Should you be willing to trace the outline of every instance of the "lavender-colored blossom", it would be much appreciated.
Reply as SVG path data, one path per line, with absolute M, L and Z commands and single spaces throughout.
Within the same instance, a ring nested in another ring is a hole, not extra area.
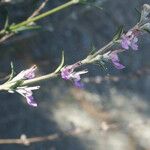
M 37 68 L 35 64 L 34 66 L 33 66 L 30 68 L 22 71 L 16 76 L 12 79 L 12 81 L 23 80 L 27 79 L 31 79 L 35 77 L 35 71 Z
M 133 50 L 138 50 L 138 45 L 137 44 L 138 40 L 137 35 L 138 32 L 128 31 L 127 33 L 122 35 L 121 38 L 121 44 L 122 48 L 127 49 L 129 49 L 130 46 Z
M 89 71 L 85 70 L 84 70 L 76 72 L 73 70 L 75 69 L 74 65 L 70 65 L 65 67 L 61 70 L 61 77 L 66 80 L 73 80 L 74 81 L 74 85 L 77 87 L 82 88 L 83 87 L 83 83 L 80 82 L 81 78 L 80 75 L 83 74 L 87 73 Z
M 77 81 L 80 81 L 81 77 L 79 76 L 82 74 L 84 74 L 88 72 L 87 70 L 81 70 L 83 71 L 73 72 L 70 74 L 70 79 L 73 79 Z
M 32 95 L 33 95 L 33 94 L 32 90 L 36 90 L 40 88 L 40 86 L 35 86 L 31 87 L 18 85 L 19 86 L 13 89 L 11 89 L 7 92 L 13 93 L 16 92 L 20 94 L 26 98 L 28 104 L 34 107 L 37 107 L 37 104 L 34 99 Z M 11 82 L 14 82 L 14 84 L 18 82 L 19 81 L 27 80 L 31 79 L 35 77 L 35 70 L 38 68 L 35 65 L 30 68 L 26 70 L 21 71 L 21 72 L 12 79 Z
M 112 62 L 115 67 L 115 68 L 120 69 L 126 68 L 125 67 L 125 66 L 121 64 L 117 53 L 121 51 L 116 51 L 118 50 L 114 51 L 109 54 L 109 58 Z
M 32 95 L 33 95 L 33 94 L 32 90 L 36 90 L 40 88 L 40 86 L 29 87 L 23 86 L 25 87 L 18 87 L 15 91 L 17 92 L 26 98 L 27 102 L 30 106 L 37 107 L 37 104 L 34 99 Z
M 31 79 L 35 77 L 35 71 L 37 68 L 37 66 L 35 65 L 30 68 L 24 71 L 24 77 L 27 79 Z
M 69 66 L 64 67 L 61 71 L 61 77 L 66 80 L 72 80 L 73 79 L 79 81 L 81 79 L 80 75 L 83 74 L 87 73 L 88 71 L 87 70 L 83 70 L 81 71 L 75 72 L 73 67 L 71 65 Z
M 61 77 L 66 80 L 70 80 L 71 78 L 71 74 L 73 73 L 74 69 L 72 66 L 72 65 L 68 66 L 67 66 L 62 69 L 61 70 Z
M 125 67 L 125 66 L 121 64 L 118 56 L 118 53 L 124 51 L 122 50 L 117 50 L 110 52 L 110 51 L 104 54 L 103 57 L 105 60 L 111 60 L 111 61 L 115 68 L 120 69 L 126 68 Z

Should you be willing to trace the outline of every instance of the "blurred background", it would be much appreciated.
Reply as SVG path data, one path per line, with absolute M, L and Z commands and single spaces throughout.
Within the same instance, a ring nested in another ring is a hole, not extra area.
M 85 89 L 77 89 L 70 83 L 59 78 L 39 83 L 41 87 L 40 91 L 33 92 L 38 104 L 38 108 L 33 108 L 27 105 L 25 99 L 17 94 L 12 94 L 5 92 L 0 92 L 0 139 L 11 138 L 19 138 L 23 134 L 29 137 L 45 136 L 58 133 L 59 137 L 53 140 L 40 142 L 31 144 L 29 146 L 13 144 L 4 145 L 0 145 L 0 150 L 93 150 L 150 150 L 150 67 L 150 63 L 149 59 L 150 53 L 149 49 L 150 45 L 150 35 L 146 34 L 139 38 L 139 49 L 137 52 L 130 50 L 124 53 L 120 57 L 122 63 L 126 65 L 126 69 L 119 71 L 110 64 L 107 64 L 107 70 L 95 65 L 91 65 L 87 66 L 89 73 L 82 78 L 85 85 Z M 103 46 L 112 39 L 112 38 L 119 25 L 124 25 L 126 31 L 136 24 L 138 20 L 138 14 L 136 8 L 140 10 L 143 4 L 149 2 L 149 0 L 95 0 L 92 4 L 103 8 L 102 10 L 88 4 L 76 5 L 61 11 L 43 19 L 37 22 L 43 27 L 39 30 L 25 31 L 18 34 L 9 39 L 0 45 L 0 75 L 1 79 L 10 73 L 10 62 L 13 61 L 15 67 L 15 71 L 18 72 L 35 64 L 38 66 L 37 76 L 51 72 L 57 67 L 61 60 L 61 51 L 64 50 L 65 54 L 65 64 L 71 64 L 85 57 L 91 50 L 94 45 L 97 49 Z M 8 12 L 10 23 L 16 23 L 24 20 L 31 15 L 34 10 L 44 1 L 40 0 L 10 0 L 7 2 L 3 0 L 0 3 L 0 28 L 4 27 L 3 26 Z M 66 0 L 49 0 L 42 12 L 46 11 L 67 2 Z

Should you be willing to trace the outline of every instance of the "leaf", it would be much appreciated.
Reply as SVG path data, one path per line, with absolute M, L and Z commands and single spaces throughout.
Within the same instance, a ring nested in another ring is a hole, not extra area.
M 96 47 L 92 44 L 91 53 L 90 51 L 89 55 L 93 55 L 96 51 Z
M 9 19 L 8 15 L 7 15 L 4 27 L 4 30 L 7 30 L 9 27 Z
M 137 15 L 141 15 L 141 13 L 139 9 L 135 8 L 135 11 L 139 14 Z
M 54 72 L 54 73 L 58 73 L 63 66 L 64 64 L 64 51 L 62 51 L 62 56 L 61 63 L 60 64 Z
M 34 26 L 36 25 L 32 26 L 23 26 L 13 30 L 13 32 L 17 33 L 23 31 L 28 30 L 32 30 L 42 28 L 39 26 Z
M 150 30 L 148 29 L 144 29 L 144 30 L 150 34 Z
M 136 11 L 138 16 L 138 20 L 140 20 L 141 16 L 141 13 L 139 9 L 135 8 L 135 12 Z
M 11 80 L 13 79 L 11 78 L 13 78 L 15 73 L 14 68 L 13 62 L 11 62 L 11 73 L 7 82 Z
M 117 31 L 113 38 L 114 42 L 115 41 L 119 40 L 123 32 L 123 26 L 120 26 Z
M 98 6 L 95 4 L 94 5 L 95 1 L 96 0 L 89 0 L 89 3 L 88 0 L 80 0 L 80 3 L 85 5 L 85 4 L 89 6 L 97 8 L 101 10 L 104 9 L 102 7 Z
M 14 85 L 13 85 L 9 88 L 13 91 L 18 87 L 20 87 L 22 85 L 23 81 L 24 80 L 19 80 L 15 82 Z
M 99 6 L 95 5 L 97 4 L 93 5 L 95 4 L 89 4 L 92 6 L 100 10 L 103 10 L 103 8 Z
M 101 60 L 102 61 L 99 61 L 96 63 L 95 64 L 102 68 L 104 71 L 107 71 L 107 67 L 105 67 L 105 62 Z

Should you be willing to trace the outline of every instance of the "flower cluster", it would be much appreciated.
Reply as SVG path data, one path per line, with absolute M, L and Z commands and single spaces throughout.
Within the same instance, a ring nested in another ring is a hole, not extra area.
M 122 35 L 121 38 L 121 44 L 122 48 L 126 49 L 127 51 L 129 48 L 130 47 L 134 50 L 138 50 L 138 45 L 137 44 L 138 40 L 137 35 L 138 32 L 132 31 L 129 30 L 127 33 Z
M 32 90 L 36 90 L 40 88 L 40 86 L 35 86 L 31 87 L 25 86 L 19 86 L 14 89 L 9 90 L 10 93 L 12 93 L 16 92 L 20 94 L 26 98 L 27 102 L 30 106 L 37 107 L 37 104 L 33 97 L 33 93 Z M 34 66 L 26 70 L 21 71 L 20 73 L 11 80 L 11 82 L 17 83 L 19 81 L 29 80 L 34 78 L 35 76 L 35 71 L 37 68 L 35 65 Z
M 68 65 L 70 66 L 65 66 L 65 67 L 61 69 L 61 77 L 66 80 L 69 80 L 74 81 L 74 85 L 79 88 L 83 88 L 83 83 L 80 82 L 81 78 L 80 75 L 83 74 L 87 73 L 89 71 L 85 70 L 84 70 L 76 72 L 73 70 L 78 66 L 74 65 Z
M 138 50 L 138 43 L 137 45 L 138 40 L 137 36 L 139 35 L 140 31 L 137 29 L 133 29 L 135 30 L 129 30 L 126 34 L 122 34 L 121 38 L 121 42 L 120 43 L 122 48 L 126 50 L 127 50 L 131 47 L 134 50 Z M 115 68 L 120 69 L 126 68 L 125 67 L 125 66 L 121 64 L 118 56 L 118 53 L 125 51 L 123 50 L 113 50 L 115 51 L 110 51 L 103 55 L 103 58 L 107 60 L 111 60 L 111 61 L 115 67 Z
M 143 7 L 141 14 L 141 17 L 140 22 L 149 22 L 150 21 L 148 16 L 150 13 L 150 5 L 146 4 L 144 4 Z
M 150 11 L 150 5 L 146 4 L 144 4 L 143 7 L 143 9 L 141 13 L 140 24 L 142 24 L 141 29 L 149 32 L 150 30 L 150 15 L 149 17 Z

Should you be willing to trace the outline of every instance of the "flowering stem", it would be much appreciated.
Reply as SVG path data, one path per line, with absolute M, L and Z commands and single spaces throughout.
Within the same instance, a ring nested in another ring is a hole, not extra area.
M 86 58 L 75 63 L 71 65 L 69 65 L 69 69 L 70 68 L 74 70 L 75 68 L 79 68 L 80 66 L 96 62 L 97 61 L 101 61 L 101 60 L 103 57 L 103 55 L 110 51 L 111 52 L 114 50 L 110 49 L 112 47 L 121 43 L 121 37 L 122 39 L 121 35 L 117 40 L 112 39 L 111 41 L 100 49 L 98 50 L 93 54 L 89 54 Z M 62 52 L 62 61 L 58 67 L 55 71 L 49 74 L 40 77 L 32 78 L 34 79 L 25 80 L 19 85 L 23 86 L 36 83 L 41 81 L 57 77 L 59 75 L 60 75 L 64 62 L 64 56 Z M 79 0 L 71 0 L 71 1 L 59 7 L 54 9 L 53 13 L 57 11 L 67 7 L 73 4 L 79 3 Z M 16 83 L 9 81 L 1 85 L 0 86 L 0 90 L 9 90 L 12 86 L 16 84 Z M 31 19 L 29 23 L 28 21 L 27 24 L 36 20 L 36 21 L 40 19 L 44 16 L 45 16 L 45 13 Z M 140 27 L 139 23 L 132 28 L 128 31 L 137 30 L 135 29 L 141 30 L 141 25 Z M 84 70 L 84 71 L 77 72 L 76 75 L 73 71 L 74 74 L 72 75 L 75 75 L 79 77 L 80 79 L 80 74 L 83 74 L 87 72 L 87 71 Z M 52 13 L 53 12 L 46 14 L 47 15 Z M 26 24 L 26 21 L 25 22 L 25 24 L 23 24 L 24 22 L 22 24 L 25 25 Z M 32 20 L 33 19 L 35 20 Z M 118 58 L 117 59 L 118 61 Z
M 114 42 L 114 40 L 111 41 L 107 44 L 101 48 L 93 54 L 88 55 L 86 58 L 80 61 L 76 62 L 73 64 L 72 65 L 72 66 L 76 66 L 76 68 L 80 67 L 87 64 L 90 64 L 96 61 L 96 60 L 100 60 L 102 57 L 102 55 L 108 51 L 109 51 L 110 48 L 116 44 L 119 43 L 120 39 L 118 39 L 118 40 Z M 62 53 L 62 61 L 59 67 L 58 67 L 59 69 L 55 69 L 57 70 L 49 74 L 38 77 L 28 80 L 23 81 L 21 85 L 22 86 L 28 85 L 40 82 L 46 80 L 51 79 L 56 77 L 60 74 L 60 70 L 62 68 L 64 61 L 64 56 L 63 56 L 64 54 Z M 9 82 L 7 82 L 1 85 L 0 86 L 0 91 L 3 90 L 7 90 L 15 83 Z
M 92 55 L 88 55 L 88 56 L 80 62 L 83 64 L 88 64 L 94 62 L 96 57 L 99 55 L 101 55 L 107 52 L 109 49 L 110 48 L 116 44 L 116 41 L 115 43 L 113 39 L 112 41 L 111 41 L 103 47 L 93 54 Z M 97 59 L 99 59 L 98 57 Z
M 116 44 L 116 42 L 114 42 L 113 40 L 111 41 L 106 45 L 93 54 L 93 57 L 96 57 L 97 55 L 101 55 L 107 52 L 107 50 Z

